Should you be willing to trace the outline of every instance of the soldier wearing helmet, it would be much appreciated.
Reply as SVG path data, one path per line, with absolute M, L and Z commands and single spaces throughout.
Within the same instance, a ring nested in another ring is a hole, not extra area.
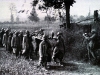
M 3 46 L 2 42 L 4 33 L 5 33 L 4 28 L 2 28 L 0 32 L 0 46 Z
M 21 54 L 25 54 L 24 55 L 26 59 L 30 59 L 31 57 L 31 55 L 33 50 L 32 39 L 32 35 L 31 37 L 29 30 L 28 32 L 26 29 L 25 34 L 23 37 L 23 42 L 22 47 L 24 52 Z
M 19 50 L 20 44 L 19 40 L 20 42 L 17 30 L 12 38 L 11 42 L 11 46 L 13 50 L 13 53 L 17 54 L 16 55 L 17 58 L 19 55 Z
M 12 31 L 11 33 L 10 31 L 8 38 L 7 45 L 7 49 L 11 54 L 12 51 L 11 42 L 13 35 Z
M 52 59 L 56 62 L 57 62 L 56 59 L 59 59 L 60 63 L 59 61 L 60 65 L 63 65 L 62 61 L 65 53 L 65 46 L 64 41 L 62 37 L 62 35 L 59 31 L 57 34 L 57 42 L 53 51 L 53 54 Z
M 5 31 L 5 35 L 4 33 L 2 43 L 3 45 L 6 49 L 7 51 L 7 43 L 9 34 L 9 30 L 7 28 Z
M 43 41 L 40 43 L 39 48 L 39 65 L 45 68 L 47 67 L 47 62 L 50 62 L 51 60 L 51 45 L 49 41 L 48 40 L 48 36 L 44 34 L 43 37 Z
M 91 32 L 90 41 L 89 46 L 90 44 L 92 48 L 91 48 L 90 52 L 91 52 L 94 59 L 96 59 L 95 49 L 99 48 L 98 47 L 98 38 L 97 40 L 98 37 L 96 29 L 92 29 Z
M 23 33 L 24 32 L 20 31 L 18 37 L 19 35 L 20 44 L 20 48 L 19 46 L 20 52 L 20 57 L 22 54 L 22 47 L 23 37 Z

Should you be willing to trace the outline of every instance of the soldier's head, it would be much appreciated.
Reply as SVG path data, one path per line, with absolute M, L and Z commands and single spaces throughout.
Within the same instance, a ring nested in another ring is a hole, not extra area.
M 13 36 L 13 33 L 11 32 L 10 31 L 9 36 Z
M 92 33 L 96 33 L 96 29 L 92 29 L 91 32 Z
M 19 32 L 17 31 L 16 30 L 15 35 L 18 36 Z
M 62 36 L 62 33 L 61 32 L 57 32 L 57 36 Z
M 44 31 L 44 29 L 40 29 L 40 31 Z
M 23 35 L 23 31 L 21 29 L 19 33 L 22 35 Z
M 9 29 L 7 28 L 5 31 L 6 35 L 7 34 L 9 33 Z
M 46 40 L 44 41 L 48 40 L 48 37 L 45 33 L 42 38 L 44 39 L 42 40 Z
M 1 31 L 4 31 L 4 28 L 2 28 Z
M 26 29 L 25 34 L 29 36 L 30 34 L 31 33 L 27 30 Z
M 57 35 L 57 39 L 60 39 L 62 37 L 62 33 L 60 32 L 58 32 Z
M 85 36 L 88 36 L 88 33 L 84 33 Z

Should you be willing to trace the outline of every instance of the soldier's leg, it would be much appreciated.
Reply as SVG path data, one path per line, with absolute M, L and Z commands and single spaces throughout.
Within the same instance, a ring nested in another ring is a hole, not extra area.
M 58 49 L 54 48 L 52 58 L 55 63 L 57 63 L 57 59 L 59 58 L 59 51 L 57 52 Z
M 9 50 L 11 54 L 12 51 L 11 46 L 9 46 Z
M 38 54 L 39 48 L 40 47 L 36 46 L 35 53 L 36 57 Z
M 92 48 L 90 51 L 90 52 L 93 58 L 96 59 L 96 56 Z
M 30 54 L 28 50 L 26 54 L 26 59 L 29 59 L 30 58 Z
M 58 56 L 59 55 L 55 54 L 52 56 L 53 61 L 56 63 L 58 62 L 56 61 Z
M 34 55 L 33 57 L 34 52 L 33 54 L 34 50 L 33 46 L 31 46 L 30 51 L 30 59 L 33 59 Z
M 88 56 L 89 61 L 90 59 L 90 48 L 87 44 Z
M 20 56 L 19 55 L 19 48 L 17 48 L 16 51 L 16 57 Z
M 59 56 L 60 65 L 64 66 L 63 65 L 63 59 L 64 55 L 61 51 L 59 54 L 61 55 L 59 55 L 60 57 Z
M 8 51 L 8 47 L 7 44 L 5 45 L 6 51 Z
M 47 61 L 45 61 L 44 64 L 44 68 L 47 68 Z
M 43 68 L 43 58 L 41 57 L 39 57 L 39 66 L 42 66 Z

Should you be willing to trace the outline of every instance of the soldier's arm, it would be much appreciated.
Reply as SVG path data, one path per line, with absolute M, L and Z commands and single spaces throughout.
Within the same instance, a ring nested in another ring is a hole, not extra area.
M 39 48 L 39 56 L 42 57 L 43 57 L 42 47 L 42 43 L 40 43 Z
M 5 35 L 4 33 L 2 43 L 4 47 L 5 44 Z
M 97 34 L 93 34 L 90 38 L 91 39 L 93 39 L 96 35 Z
M 12 37 L 11 43 L 11 47 L 14 47 L 14 37 Z
M 22 45 L 23 50 L 25 47 L 25 35 L 23 38 Z

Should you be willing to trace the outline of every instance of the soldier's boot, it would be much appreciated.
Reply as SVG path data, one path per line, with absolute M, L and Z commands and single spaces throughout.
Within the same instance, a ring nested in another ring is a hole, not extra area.
M 61 58 L 60 60 L 60 64 L 59 62 L 60 66 L 64 66 L 64 65 Z
M 44 68 L 47 69 L 47 62 L 44 62 Z

